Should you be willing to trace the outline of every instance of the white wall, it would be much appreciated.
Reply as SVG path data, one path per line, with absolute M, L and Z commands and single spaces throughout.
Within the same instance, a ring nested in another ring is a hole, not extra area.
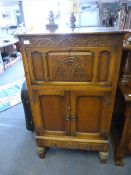
M 6 6 L 7 5 L 1 6 L 0 7 L 0 27 L 10 26 L 14 26 L 17 25 L 16 12 L 16 10 L 20 9 L 19 8 L 17 4 L 15 5 L 8 6 L 10 5 Z M 4 18 L 4 14 L 9 14 L 9 16 L 5 17 Z

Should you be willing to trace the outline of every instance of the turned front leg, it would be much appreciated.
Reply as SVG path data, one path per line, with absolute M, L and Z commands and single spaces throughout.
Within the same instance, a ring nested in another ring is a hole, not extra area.
M 39 158 L 44 159 L 45 158 L 45 154 L 47 150 L 47 148 L 42 146 L 42 147 L 37 146 L 36 150 L 37 148 L 37 152 L 39 156 Z
M 118 166 L 123 166 L 124 163 L 123 162 L 122 157 L 125 153 L 123 145 L 120 145 L 115 154 L 114 157 L 115 164 Z
M 37 144 L 36 149 L 39 156 L 39 158 L 44 159 L 45 158 L 45 154 L 47 150 L 47 147 L 44 147 L 42 143 L 41 144 L 41 140 L 37 139 L 36 140 L 36 146 Z
M 102 163 L 106 163 L 108 158 L 109 152 L 109 145 L 107 144 L 106 143 L 103 147 L 103 148 L 99 153 L 100 162 Z

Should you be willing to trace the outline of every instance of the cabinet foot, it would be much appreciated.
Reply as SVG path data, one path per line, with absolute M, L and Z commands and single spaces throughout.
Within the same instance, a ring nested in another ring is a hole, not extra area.
M 37 145 L 37 152 L 39 156 L 39 158 L 44 159 L 45 158 L 45 154 L 47 150 L 47 148 L 45 147 L 38 147 Z
M 115 164 L 115 165 L 119 166 L 123 166 L 124 162 L 123 164 L 123 161 L 121 157 L 116 157 L 114 158 Z
M 100 162 L 102 163 L 106 163 L 108 158 L 109 152 L 104 152 L 100 151 L 99 154 Z

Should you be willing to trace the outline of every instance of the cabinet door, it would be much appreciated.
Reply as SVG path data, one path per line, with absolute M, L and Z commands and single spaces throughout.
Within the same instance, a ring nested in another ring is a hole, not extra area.
M 36 125 L 36 130 L 40 131 L 41 134 L 48 134 L 53 135 L 51 134 L 62 135 L 70 135 L 70 123 L 69 118 L 70 114 L 68 108 L 70 102 L 69 98 L 69 94 L 68 92 L 60 91 L 55 91 L 45 90 L 47 91 L 39 90 L 34 90 L 33 93 L 34 103 L 32 107 L 35 121 L 34 121 L 37 126 Z
M 109 111 L 109 95 L 105 94 L 108 92 L 86 91 L 72 91 L 71 94 L 71 135 L 85 136 L 90 134 L 98 135 L 102 133 L 106 132 L 106 120 L 108 116 Z

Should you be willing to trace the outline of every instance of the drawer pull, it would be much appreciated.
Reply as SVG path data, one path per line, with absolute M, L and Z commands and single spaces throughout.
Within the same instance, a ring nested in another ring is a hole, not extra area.
M 75 61 L 73 60 L 68 59 L 70 60 L 65 60 L 65 63 L 71 62 Z

